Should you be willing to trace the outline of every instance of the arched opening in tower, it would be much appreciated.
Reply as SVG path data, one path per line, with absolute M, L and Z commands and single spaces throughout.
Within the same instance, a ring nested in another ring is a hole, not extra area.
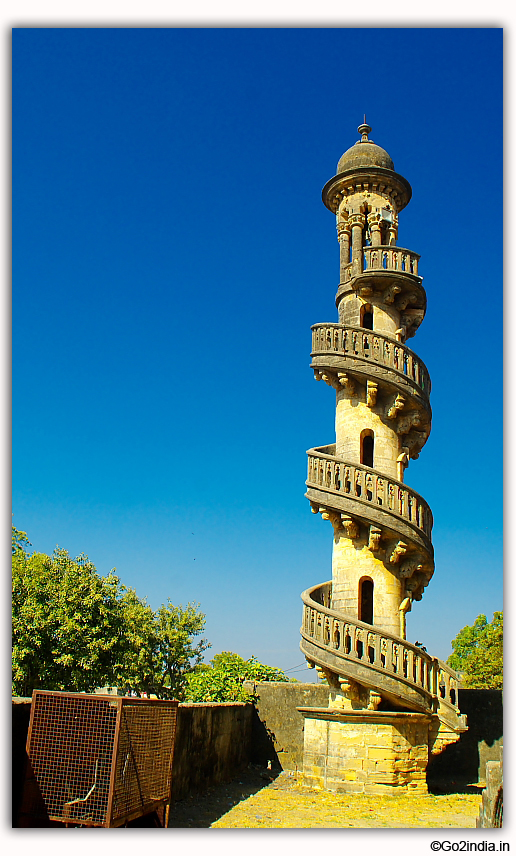
M 372 468 L 374 467 L 374 435 L 371 429 L 367 429 L 361 433 L 361 463 Z
M 360 312 L 360 326 L 366 329 L 373 330 L 373 308 L 371 304 L 367 303 L 362 305 Z
M 371 578 L 365 577 L 360 579 L 359 584 L 359 620 L 369 624 L 373 624 L 373 598 L 374 584 Z

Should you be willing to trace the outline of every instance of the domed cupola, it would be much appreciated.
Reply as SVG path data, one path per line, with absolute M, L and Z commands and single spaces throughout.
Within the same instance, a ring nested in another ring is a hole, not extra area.
M 323 187 L 323 203 L 336 214 L 342 199 L 350 194 L 354 194 L 359 186 L 371 188 L 384 187 L 390 196 L 392 205 L 398 213 L 408 204 L 412 193 L 410 185 L 406 179 L 395 171 L 393 161 L 387 151 L 368 138 L 372 128 L 365 121 L 364 115 L 364 123 L 357 128 L 362 137 L 343 154 L 338 163 L 336 175 Z
M 366 122 L 358 127 L 358 131 L 361 135 L 361 140 L 358 141 L 343 154 L 339 161 L 336 174 L 338 175 L 347 171 L 367 167 L 378 167 L 394 171 L 394 165 L 392 160 L 388 153 L 382 148 L 369 139 L 368 136 L 372 129 Z

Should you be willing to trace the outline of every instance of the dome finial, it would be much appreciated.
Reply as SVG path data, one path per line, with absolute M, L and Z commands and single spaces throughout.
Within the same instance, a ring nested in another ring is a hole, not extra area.
M 359 126 L 357 130 L 361 135 L 361 142 L 369 142 L 368 138 L 368 134 L 371 132 L 372 128 L 366 122 L 366 114 L 364 114 L 364 123 Z

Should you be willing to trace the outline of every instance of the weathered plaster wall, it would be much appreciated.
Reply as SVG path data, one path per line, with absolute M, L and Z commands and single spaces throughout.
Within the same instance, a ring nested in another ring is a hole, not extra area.
M 308 683 L 260 682 L 246 682 L 245 686 L 259 696 L 256 705 L 257 716 L 253 731 L 253 762 L 266 765 L 268 761 L 278 762 L 284 770 L 303 770 L 304 717 L 296 708 L 304 706 L 328 707 L 330 689 L 327 685 Z
M 179 704 L 178 723 L 175 744 L 172 775 L 172 796 L 174 800 L 181 799 L 191 793 L 203 790 L 212 785 L 229 780 L 247 766 L 250 761 L 253 705 L 242 703 L 214 704 L 204 703 L 200 704 Z

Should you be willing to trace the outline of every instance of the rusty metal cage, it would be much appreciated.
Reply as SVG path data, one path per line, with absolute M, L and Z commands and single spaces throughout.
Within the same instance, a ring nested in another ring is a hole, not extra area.
M 32 779 L 32 787 L 26 788 L 23 813 L 35 820 L 39 817 L 75 826 L 117 827 L 167 805 L 170 798 L 171 772 L 178 702 L 107 695 L 92 695 L 35 690 L 33 694 L 27 744 L 29 775 Z

